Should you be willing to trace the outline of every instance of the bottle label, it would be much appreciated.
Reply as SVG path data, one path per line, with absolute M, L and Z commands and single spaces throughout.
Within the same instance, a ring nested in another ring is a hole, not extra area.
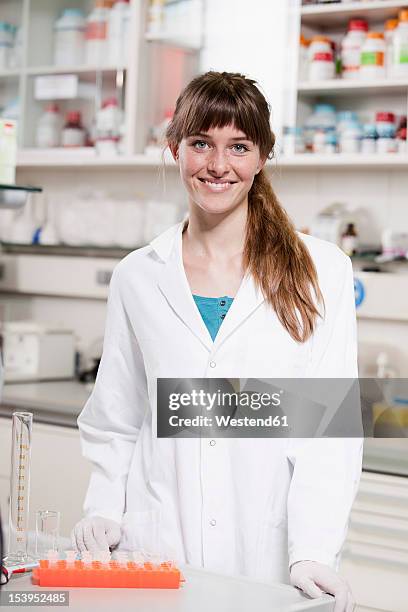
M 362 52 L 361 57 L 361 66 L 377 66 L 384 67 L 384 52 L 380 51 L 374 51 L 370 52 L 366 51 L 367 52 Z
M 106 22 L 92 22 L 87 24 L 86 31 L 86 40 L 105 40 L 107 36 L 107 26 Z

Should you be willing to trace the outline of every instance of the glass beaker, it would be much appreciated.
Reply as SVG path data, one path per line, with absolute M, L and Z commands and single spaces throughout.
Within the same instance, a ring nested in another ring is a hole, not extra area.
M 58 552 L 60 521 L 60 512 L 48 510 L 40 510 L 36 512 L 36 530 L 35 553 L 36 558 L 43 559 L 47 558 L 48 551 L 52 550 Z
M 4 561 L 5 565 L 22 564 L 32 559 L 27 553 L 27 533 L 29 509 L 30 477 L 31 451 L 31 441 L 33 414 L 28 412 L 13 412 L 12 417 L 12 439 L 11 462 L 10 491 L 9 525 L 8 554 Z

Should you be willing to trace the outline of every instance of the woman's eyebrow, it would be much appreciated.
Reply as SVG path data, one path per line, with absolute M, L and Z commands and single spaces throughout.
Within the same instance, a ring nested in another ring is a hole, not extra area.
M 243 140 L 251 142 L 253 141 L 243 133 L 241 136 L 235 137 L 230 138 L 229 140 L 236 141 L 243 141 Z M 199 137 L 212 138 L 210 137 L 212 136 L 207 133 L 203 132 L 199 132 L 195 134 L 192 134 L 188 137 L 191 138 Z

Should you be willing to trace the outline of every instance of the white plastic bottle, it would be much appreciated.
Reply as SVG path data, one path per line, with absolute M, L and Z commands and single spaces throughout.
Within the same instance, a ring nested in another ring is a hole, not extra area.
M 346 79 L 358 80 L 360 76 L 360 66 L 361 52 L 366 36 L 368 29 L 368 24 L 366 20 L 362 19 L 351 19 L 348 26 L 348 31 L 341 44 L 342 77 Z
M 394 50 L 393 52 L 394 42 L 394 36 L 395 30 L 398 25 L 398 19 L 388 19 L 384 25 L 384 36 L 386 48 L 385 55 L 386 72 L 387 76 L 392 76 L 392 66 L 393 58 Z
M 109 13 L 107 27 L 107 31 L 108 51 L 107 55 L 108 59 L 108 64 L 114 66 L 126 66 L 128 59 L 128 45 L 130 14 L 130 9 L 129 0 L 116 0 Z
M 94 8 L 88 16 L 86 21 L 85 38 L 85 59 L 87 65 L 100 66 L 107 63 L 106 59 L 107 47 L 107 24 L 110 11 L 106 0 L 96 0 Z
M 360 75 L 361 79 L 370 80 L 376 80 L 385 78 L 386 74 L 385 61 L 385 55 L 386 47 L 383 33 L 378 32 L 368 32 L 364 43 L 362 47 L 361 56 Z
M 65 9 L 60 18 L 54 23 L 54 62 L 56 66 L 81 65 L 84 60 L 84 47 L 85 19 L 81 10 L 77 9 Z
M 36 146 L 40 148 L 51 148 L 60 146 L 61 141 L 62 119 L 59 111 L 59 107 L 55 104 L 50 104 L 44 108 L 44 112 L 38 122 L 36 132 Z
M 408 78 L 408 10 L 402 10 L 399 14 L 399 22 L 397 27 L 394 32 L 393 47 L 392 75 L 397 78 L 402 77 Z
M 164 16 L 164 8 L 165 0 L 150 0 L 147 19 L 148 24 L 147 27 L 147 35 L 154 36 L 163 34 Z

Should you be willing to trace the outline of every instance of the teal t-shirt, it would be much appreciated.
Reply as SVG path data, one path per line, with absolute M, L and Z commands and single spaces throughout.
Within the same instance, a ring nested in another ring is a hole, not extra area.
M 218 297 L 217 298 L 192 295 L 204 322 L 210 334 L 213 342 L 225 317 L 232 303 L 234 298 L 226 296 Z

